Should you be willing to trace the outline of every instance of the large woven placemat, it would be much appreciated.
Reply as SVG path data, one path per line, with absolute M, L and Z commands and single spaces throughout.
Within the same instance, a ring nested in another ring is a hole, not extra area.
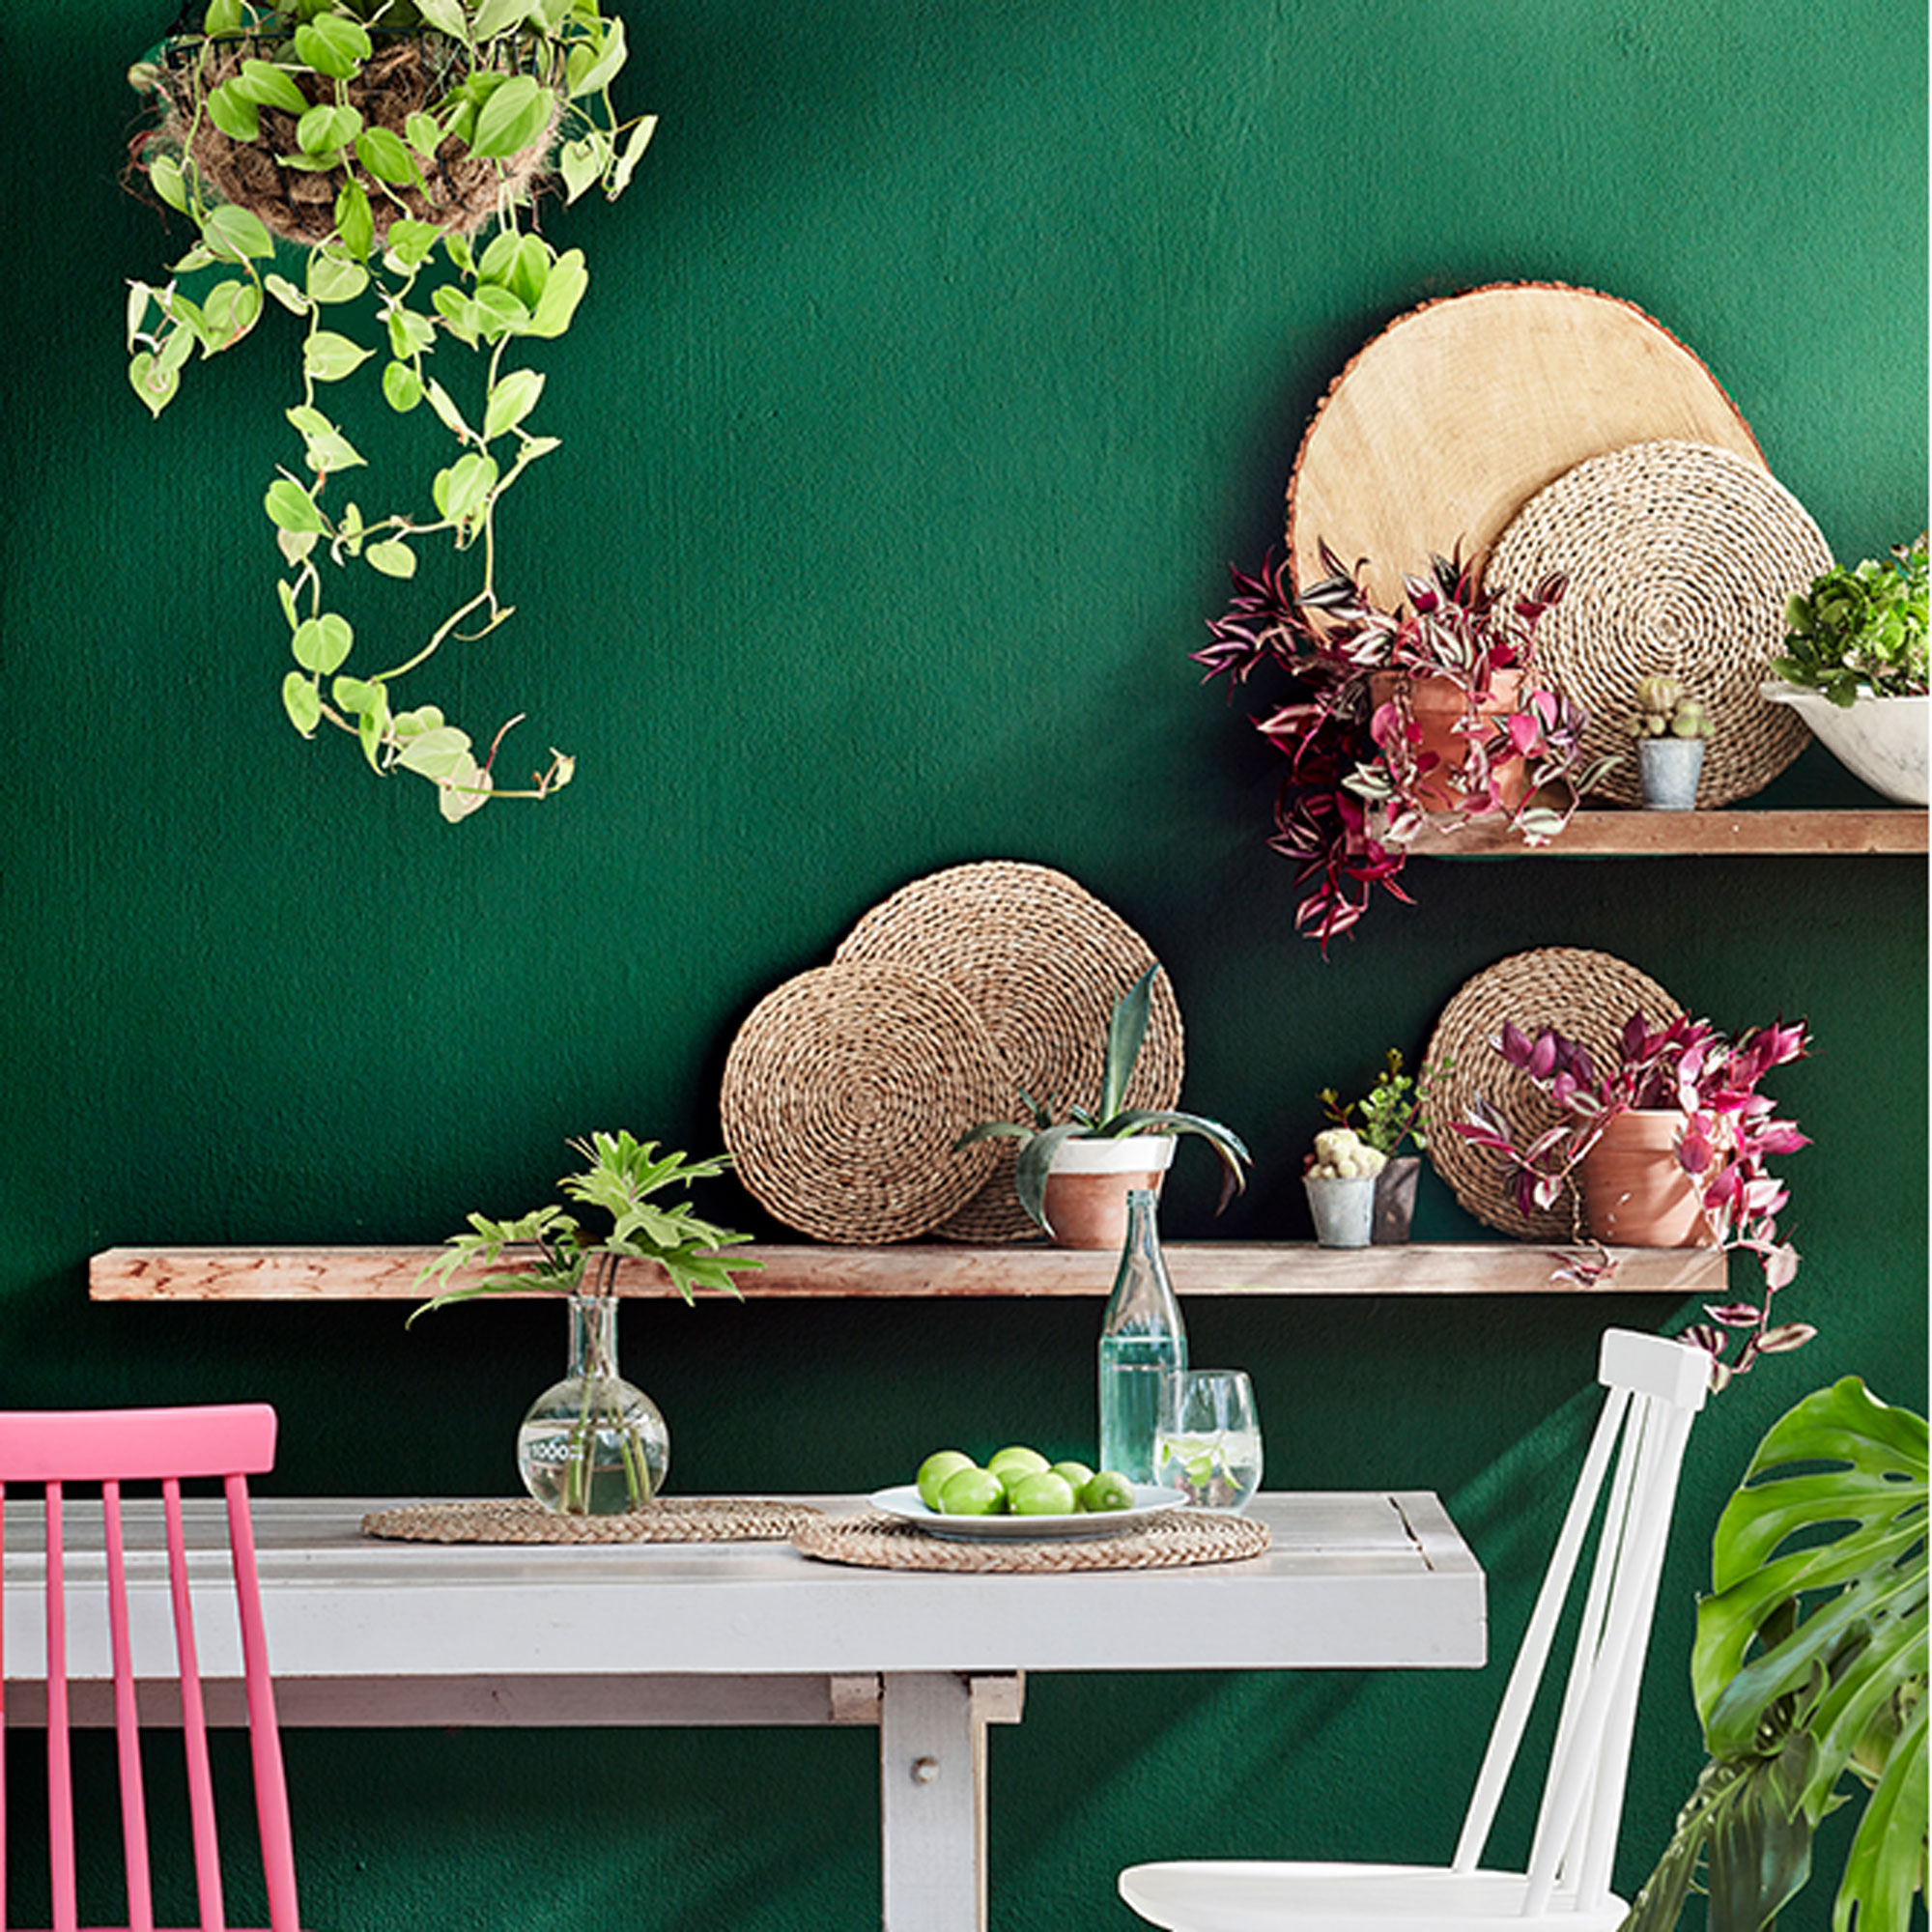
M 934 974 L 959 991 L 981 1023 L 1008 1069 L 1009 1082 L 995 1116 L 1019 1118 L 1019 1089 L 1043 1103 L 1092 1105 L 1099 1094 L 1108 1023 L 1115 1002 L 1156 958 L 1127 922 L 1071 878 L 1047 867 L 993 860 L 953 867 L 912 881 L 864 916 L 837 951 L 837 959 L 901 963 Z M 1179 1102 L 1183 1064 L 1182 1019 L 1166 974 L 1155 980 L 1147 1033 L 1126 1098 L 1133 1107 L 1170 1107 Z M 1035 1237 L 1040 1232 L 1016 1200 L 1011 1178 L 1016 1143 L 1002 1140 L 992 1173 L 966 1206 L 932 1228 L 939 1236 L 977 1243 Z
M 616 1515 L 582 1516 L 555 1514 L 530 1499 L 443 1501 L 407 1505 L 366 1514 L 360 1523 L 362 1534 L 374 1538 L 441 1543 L 551 1544 L 658 1542 L 778 1541 L 790 1537 L 823 1514 L 808 1505 L 738 1497 L 655 1499 L 640 1510 Z
M 1433 301 L 1398 317 L 1361 350 L 1335 380 L 1302 438 L 1288 491 L 1287 530 L 1295 582 L 1304 588 L 1321 576 L 1317 544 L 1322 539 L 1349 563 L 1367 558 L 1366 582 L 1389 610 L 1402 598 L 1402 576 L 1423 571 L 1432 553 L 1476 555 L 1489 547 L 1531 497 L 1582 461 L 1641 441 L 1678 438 L 1723 447 L 1749 464 L 1763 463 L 1752 434 L 1708 368 L 1662 327 L 1629 301 L 1592 291 L 1547 284 L 1500 284 Z
M 1612 954 L 1580 949 L 1549 948 L 1511 955 L 1468 980 L 1446 1005 L 1426 1051 L 1425 1063 L 1435 1070 L 1425 1103 L 1430 1159 L 1463 1208 L 1487 1225 L 1518 1237 L 1566 1242 L 1578 1237 L 1571 1191 L 1551 1208 L 1523 1215 L 1507 1190 L 1507 1170 L 1497 1157 L 1456 1134 L 1449 1123 L 1463 1119 L 1473 1098 L 1484 1096 L 1528 1139 L 1558 1121 L 1557 1108 L 1490 1045 L 1509 1020 L 1529 1036 L 1549 1025 L 1585 1046 L 1603 1067 L 1613 1063 L 1622 1027 L 1635 1009 L 1657 1026 L 1682 1015 L 1682 1006 L 1653 979 Z
M 1003 1060 L 967 1000 L 943 979 L 905 965 L 854 960 L 810 970 L 781 984 L 755 1007 L 728 1049 L 721 1097 L 724 1137 L 747 1190 L 784 1225 L 830 1242 L 883 1243 L 918 1237 L 962 1208 L 984 1182 L 997 1157 L 987 1142 L 953 1152 L 956 1138 L 978 1122 L 1009 1115 L 1012 1086 Z
M 809 1557 L 865 1567 L 941 1572 L 1048 1574 L 1098 1570 L 1169 1568 L 1244 1560 L 1264 1553 L 1272 1538 L 1267 1526 L 1242 1517 L 1177 1508 L 1151 1516 L 1113 1536 L 1030 1542 L 951 1540 L 930 1535 L 911 1521 L 880 1514 L 817 1520 L 792 1533 L 793 1546 Z
M 1705 752 L 1696 803 L 1711 808 L 1754 793 L 1793 760 L 1810 739 L 1801 717 L 1758 695 L 1783 640 L 1786 601 L 1832 566 L 1831 549 L 1804 508 L 1762 469 L 1719 448 L 1685 440 L 1649 441 L 1582 463 L 1532 498 L 1498 540 L 1484 577 L 1487 589 L 1523 593 L 1553 570 L 1570 578 L 1565 597 L 1542 621 L 1536 638 L 1539 668 L 1590 712 L 1584 753 L 1625 753 L 1599 789 L 1627 805 L 1640 802 L 1636 764 L 1618 724 L 1631 710 L 1634 681 L 1653 672 L 1676 678 L 1705 705 L 1716 731 Z

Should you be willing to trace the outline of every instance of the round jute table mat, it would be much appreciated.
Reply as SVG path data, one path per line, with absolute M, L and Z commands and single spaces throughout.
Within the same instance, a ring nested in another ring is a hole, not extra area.
M 1832 565 L 1831 548 L 1803 505 L 1760 467 L 1724 449 L 1684 440 L 1653 440 L 1586 461 L 1533 497 L 1500 535 L 1484 575 L 1485 589 L 1505 600 L 1558 571 L 1568 576 L 1567 592 L 1537 628 L 1537 670 L 1587 710 L 1583 756 L 1623 753 L 1597 790 L 1627 806 L 1641 802 L 1637 764 L 1622 728 L 1639 676 L 1671 676 L 1705 706 L 1714 725 L 1695 796 L 1698 807 L 1717 808 L 1760 790 L 1804 749 L 1810 733 L 1798 714 L 1764 700 L 1759 690 L 1783 643 L 1785 604 Z
M 966 1573 L 1053 1574 L 1083 1571 L 1153 1569 L 1238 1561 L 1258 1556 L 1269 1547 L 1272 1535 L 1265 1525 L 1241 1517 L 1176 1508 L 1153 1515 L 1110 1536 L 1032 1542 L 953 1540 L 931 1535 L 913 1522 L 882 1514 L 820 1520 L 792 1532 L 792 1546 L 810 1557 L 863 1567 Z
M 1107 1029 L 1115 1003 L 1156 958 L 1147 942 L 1120 915 L 1064 872 L 1025 862 L 986 861 L 951 867 L 914 880 L 864 915 L 838 949 L 837 959 L 912 966 L 943 979 L 963 996 L 984 1027 L 1007 1070 L 1008 1086 L 992 1117 L 1018 1119 L 1021 1091 L 1057 1109 L 1095 1103 L 1102 1084 Z M 1001 1139 L 992 1172 L 970 1201 L 930 1230 L 939 1238 L 989 1243 L 1037 1238 L 1040 1231 L 1018 1202 L 1012 1182 L 1016 1142 Z M 1154 981 L 1147 1033 L 1124 1098 L 1130 1107 L 1166 1108 L 1179 1103 L 1184 1056 L 1181 1015 L 1166 974 Z
M 366 1514 L 359 1524 L 363 1534 L 374 1538 L 441 1543 L 554 1544 L 667 1542 L 781 1541 L 797 1533 L 823 1514 L 808 1505 L 743 1498 L 658 1498 L 639 1510 L 624 1514 L 588 1517 L 560 1515 L 529 1499 L 444 1501 L 401 1506 Z
M 987 1141 L 955 1149 L 959 1136 L 981 1121 L 1008 1117 L 1014 1100 L 1007 1065 L 967 999 L 938 975 L 886 961 L 838 960 L 789 979 L 761 1000 L 741 1027 L 727 1053 L 721 1094 L 722 1129 L 745 1188 L 776 1218 L 818 1240 L 863 1244 L 916 1239 L 966 1205 L 994 1169 L 998 1154 Z
M 1548 1025 L 1585 1047 L 1601 1069 L 1614 1065 L 1624 1023 L 1639 1009 L 1654 1028 L 1683 1016 L 1684 1007 L 1655 980 L 1617 956 L 1585 949 L 1547 948 L 1511 955 L 1470 979 L 1445 1006 L 1425 1053 L 1425 1064 L 1443 1070 L 1432 1081 L 1424 1111 L 1429 1136 L 1428 1158 L 1464 1208 L 1487 1225 L 1515 1237 L 1566 1243 L 1577 1237 L 1577 1203 L 1571 1189 L 1551 1208 L 1523 1213 L 1513 1199 L 1503 1160 L 1455 1132 L 1451 1123 L 1465 1117 L 1470 1101 L 1482 1095 L 1504 1114 L 1526 1140 L 1569 1118 L 1520 1070 L 1507 1064 L 1490 1044 L 1510 1021 L 1531 1037 Z

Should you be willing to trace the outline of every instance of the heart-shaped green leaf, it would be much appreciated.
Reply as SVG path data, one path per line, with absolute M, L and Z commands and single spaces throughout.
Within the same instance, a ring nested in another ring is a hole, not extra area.
M 417 565 L 416 554 L 405 543 L 395 539 L 369 545 L 365 553 L 366 561 L 381 574 L 395 579 L 406 580 L 414 576 Z
M 368 33 L 358 22 L 341 14 L 326 14 L 297 27 L 294 38 L 296 54 L 300 61 L 317 71 L 336 79 L 348 79 L 372 53 L 372 43 Z
M 303 363 L 305 374 L 316 381 L 328 383 L 342 380 L 354 372 L 373 353 L 335 331 L 319 329 L 311 332 L 304 343 Z
M 265 509 L 270 521 L 281 530 L 298 535 L 321 533 L 326 527 L 326 523 L 318 506 L 300 485 L 288 478 L 279 478 L 270 485 L 265 497 Z
M 321 696 L 315 682 L 298 671 L 291 671 L 285 676 L 282 687 L 282 698 L 286 712 L 298 731 L 305 738 L 312 737 L 321 721 Z
M 421 178 L 415 157 L 403 140 L 390 129 L 375 127 L 364 127 L 355 139 L 357 158 L 370 174 L 384 182 L 406 185 L 417 183 Z
M 384 369 L 383 380 L 384 395 L 391 410 L 398 413 L 406 413 L 414 409 L 424 396 L 423 384 L 413 368 L 405 362 L 391 361 Z
M 474 134 L 469 143 L 472 153 L 484 158 L 507 158 L 536 145 L 551 125 L 555 99 L 532 75 L 518 74 L 506 76 L 478 110 Z
M 507 433 L 526 417 L 542 395 L 545 380 L 543 373 L 520 368 L 505 375 L 492 388 L 486 409 L 484 440 L 491 440 Z
M 330 612 L 303 620 L 297 628 L 292 640 L 292 649 L 297 662 L 305 669 L 320 675 L 327 675 L 338 669 L 352 650 L 354 635 L 349 621 L 337 613 Z

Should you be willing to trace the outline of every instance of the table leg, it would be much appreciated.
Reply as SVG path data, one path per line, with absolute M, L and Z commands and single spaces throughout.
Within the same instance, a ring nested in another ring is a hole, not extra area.
M 1023 1679 L 1016 1677 L 975 1677 L 953 1673 L 886 1673 L 882 1679 L 880 1758 L 884 1932 L 985 1932 L 987 1914 L 985 1803 L 985 1726 L 988 1721 L 1018 1721 Z

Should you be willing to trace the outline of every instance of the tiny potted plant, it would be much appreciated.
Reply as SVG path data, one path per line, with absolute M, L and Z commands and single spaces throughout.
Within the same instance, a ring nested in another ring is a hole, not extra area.
M 763 1264 L 724 1251 L 750 1238 L 698 1218 L 687 1200 L 652 1199 L 724 1172 L 728 1154 L 694 1160 L 620 1130 L 568 1142 L 588 1165 L 558 1182 L 567 1198 L 609 1218 L 608 1232 L 594 1235 L 570 1209 L 554 1204 L 501 1223 L 471 1212 L 469 1232 L 449 1237 L 443 1252 L 420 1269 L 415 1286 L 440 1289 L 408 1318 L 485 1294 L 545 1293 L 568 1295 L 571 1337 L 569 1374 L 536 1399 L 519 1430 L 518 1466 L 526 1490 L 544 1506 L 566 1515 L 607 1515 L 639 1509 L 661 1490 L 668 1467 L 669 1435 L 658 1406 L 617 1374 L 616 1274 L 625 1260 L 656 1264 L 688 1305 L 701 1287 L 738 1294 L 732 1272 Z
M 1408 1240 L 1422 1154 L 1427 1150 L 1427 1135 L 1421 1121 L 1421 1110 L 1435 1070 L 1425 1065 L 1413 1077 L 1405 1071 L 1402 1052 L 1390 1047 L 1368 1092 L 1356 1102 L 1343 1104 L 1335 1088 L 1323 1089 L 1319 1095 L 1326 1118 L 1334 1126 L 1350 1129 L 1368 1148 L 1382 1155 L 1383 1164 L 1378 1172 L 1371 1239 L 1377 1244 L 1397 1244 Z M 1406 1145 L 1416 1151 L 1403 1153 Z
M 1715 735 L 1704 705 L 1687 693 L 1680 682 L 1658 673 L 1638 678 L 1634 689 L 1634 707 L 1623 727 L 1635 744 L 1643 809 L 1664 810 L 1693 810 L 1707 742 Z
M 1304 1165 L 1303 1180 L 1319 1246 L 1338 1248 L 1359 1248 L 1372 1244 L 1378 1181 L 1388 1166 L 1386 1155 L 1361 1139 L 1353 1129 L 1343 1124 L 1317 1132 L 1313 1149 Z
M 1296 864 L 1296 925 L 1323 947 L 1358 923 L 1377 885 L 1406 901 L 1398 877 L 1428 818 L 1451 827 L 1500 816 L 1532 847 L 1557 837 L 1611 760 L 1582 757 L 1585 713 L 1555 690 L 1538 688 L 1533 675 L 1535 626 L 1564 593 L 1565 580 L 1552 576 L 1527 596 L 1504 602 L 1484 591 L 1471 563 L 1435 556 L 1425 574 L 1405 579 L 1406 601 L 1398 612 L 1379 610 L 1352 571 L 1322 544 L 1323 580 L 1297 595 L 1284 562 L 1265 561 L 1255 577 L 1234 569 L 1235 596 L 1225 615 L 1209 622 L 1210 643 L 1193 654 L 1209 678 L 1226 675 L 1233 690 L 1265 665 L 1288 679 L 1287 700 L 1253 722 L 1290 762 L 1276 801 L 1272 846 Z
M 1762 686 L 1765 698 L 1794 707 L 1834 756 L 1860 779 L 1897 804 L 1924 806 L 1928 799 L 1928 538 L 1922 534 L 1914 545 L 1894 547 L 1889 564 L 1866 559 L 1853 569 L 1835 565 L 1787 604 L 1784 652 L 1770 664 L 1778 681 Z
M 1015 1192 L 1029 1215 L 1061 1246 L 1119 1249 L 1126 1237 L 1126 1193 L 1135 1188 L 1157 1192 L 1180 1134 L 1205 1139 L 1221 1161 L 1221 1207 L 1243 1186 L 1250 1154 L 1239 1137 L 1219 1122 L 1181 1110 L 1128 1108 L 1123 1101 L 1145 1037 L 1157 963 L 1141 975 L 1114 1005 L 1106 1039 L 1101 1091 L 1093 1105 L 1068 1105 L 1057 1121 L 1055 1104 L 1019 1093 L 1030 1120 L 980 1122 L 959 1137 L 955 1149 L 996 1137 L 1019 1141 L 1014 1169 Z
M 559 446 L 532 425 L 547 375 L 525 357 L 566 333 L 589 282 L 582 250 L 555 248 L 527 219 L 538 192 L 554 185 L 572 202 L 595 185 L 612 198 L 627 185 L 655 124 L 616 120 L 609 88 L 626 61 L 625 28 L 594 0 L 205 0 L 128 77 L 156 102 L 153 122 L 132 142 L 130 178 L 191 226 L 194 240 L 159 285 L 132 282 L 127 311 L 129 383 L 155 416 L 173 401 L 191 359 L 228 352 L 252 334 L 270 301 L 298 320 L 289 423 L 298 448 L 256 499 L 278 553 L 283 710 L 303 738 L 327 724 L 348 735 L 376 773 L 410 772 L 433 783 L 443 818 L 458 821 L 493 799 L 548 797 L 571 780 L 574 761 L 554 749 L 526 783 L 507 782 L 497 765 L 512 719 L 480 745 L 434 704 L 403 701 L 403 685 L 447 643 L 484 638 L 514 614 L 497 583 L 498 506 L 528 468 Z M 365 511 L 371 461 L 363 452 L 390 414 L 435 424 L 420 494 L 392 510 Z M 410 579 L 444 581 L 433 554 L 445 545 L 476 570 L 453 610 L 438 601 L 422 619 L 410 613 Z M 347 613 L 379 587 L 403 612 L 355 626 Z M 377 419 L 354 415 L 358 390 Z M 196 498 L 194 515 L 222 514 Z
M 1553 1208 L 1566 1193 L 1597 1242 L 1657 1247 L 1711 1245 L 1753 1255 L 1763 1275 L 1764 1299 L 1706 1308 L 1716 1326 L 1698 1331 L 1722 1375 L 1746 1371 L 1757 1354 L 1798 1345 L 1771 1322 L 1772 1297 L 1794 1278 L 1801 1258 L 1776 1226 L 1789 1194 L 1765 1162 L 1810 1144 L 1793 1122 L 1781 1119 L 1759 1086 L 1770 1070 L 1804 1057 L 1809 1043 L 1805 1023 L 1751 1029 L 1728 1038 L 1704 1020 L 1680 1017 L 1660 1028 L 1635 1011 L 1622 1028 L 1613 1064 L 1601 1069 L 1587 1049 L 1549 1026 L 1531 1037 L 1508 1022 L 1491 1045 L 1555 1107 L 1556 1120 L 1539 1131 L 1523 1133 L 1485 1097 L 1476 1098 L 1453 1130 L 1506 1161 L 1520 1211 Z M 1723 1329 L 1744 1332 L 1740 1353 L 1727 1367 L 1722 1358 Z
M 1924 1417 L 1877 1400 L 1855 1376 L 1805 1397 L 1770 1428 L 1719 1519 L 1712 1548 L 1712 1592 L 1698 1601 L 1690 1680 L 1708 1757 L 1656 1867 L 1636 1894 L 1621 1932 L 1672 1932 L 1691 1891 L 1709 1894 L 1703 1923 L 1727 1928 L 1771 1927 L 1812 1874 L 1813 1837 L 1826 1814 L 1850 1802 L 1860 1812 L 1845 1848 L 1831 1917 L 1833 1925 L 1903 1929 L 1922 1918 L 1927 1854 L 1928 1638 L 1926 1576 L 1927 1427 Z

